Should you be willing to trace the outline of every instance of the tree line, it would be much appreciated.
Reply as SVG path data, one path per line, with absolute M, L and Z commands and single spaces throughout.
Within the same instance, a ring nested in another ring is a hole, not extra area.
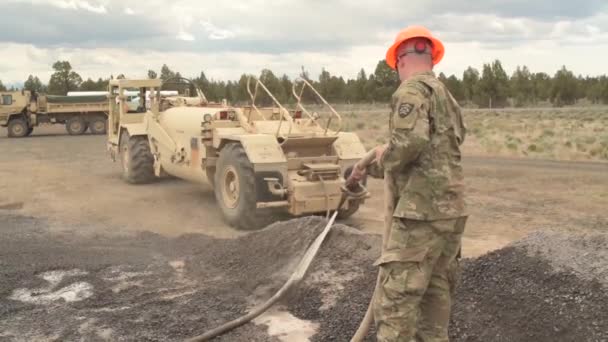
M 525 66 L 518 66 L 510 77 L 505 71 L 500 61 L 496 60 L 491 63 L 484 64 L 481 71 L 469 66 L 460 77 L 440 73 L 438 77 L 462 105 L 484 108 L 497 108 L 511 106 L 520 107 L 551 103 L 555 106 L 573 105 L 584 99 L 593 104 L 608 104 L 608 79 L 606 75 L 591 77 L 577 76 L 564 66 L 552 76 L 543 72 L 532 72 Z M 311 82 L 323 97 L 331 103 L 358 103 L 389 102 L 392 94 L 400 83 L 396 72 L 388 67 L 382 59 L 377 65 L 373 73 L 368 75 L 362 68 L 354 80 L 335 75 L 324 69 L 316 80 L 311 79 L 308 72 L 303 68 L 299 76 Z M 84 80 L 72 67 L 68 61 L 57 61 L 52 66 L 54 71 L 46 85 L 36 76 L 30 75 L 24 83 L 23 88 L 27 90 L 56 95 L 64 95 L 71 91 L 100 91 L 107 90 L 109 80 L 115 77 Z M 191 80 L 203 91 L 210 101 L 219 101 L 225 99 L 232 103 L 244 103 L 248 101 L 247 80 L 250 75 L 244 74 L 238 80 L 228 81 L 208 79 L 203 71 Z M 263 69 L 258 77 L 282 104 L 295 101 L 292 92 L 293 81 L 286 75 L 278 76 L 269 69 Z M 167 65 L 163 65 L 159 73 L 153 70 L 147 71 L 148 78 L 158 78 L 165 80 L 174 77 L 182 77 L 179 72 L 171 70 Z M 5 86 L 0 82 L 0 90 L 6 90 Z M 121 73 L 115 78 L 125 78 Z

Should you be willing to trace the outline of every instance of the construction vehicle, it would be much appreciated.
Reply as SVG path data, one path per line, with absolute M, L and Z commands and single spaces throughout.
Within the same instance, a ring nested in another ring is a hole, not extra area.
M 108 96 L 83 96 L 79 97 L 40 95 L 26 90 L 21 91 L 0 92 L 0 126 L 8 127 L 8 137 L 25 137 L 31 134 L 36 126 L 44 124 L 65 124 L 67 132 L 72 135 L 82 135 L 87 129 L 94 134 L 105 134 L 107 125 Z
M 198 183 L 208 183 L 213 187 L 218 205 L 228 223 L 242 229 L 258 228 L 268 212 L 281 211 L 295 216 L 322 213 L 337 209 L 342 196 L 345 181 L 353 165 L 367 153 L 357 135 L 353 133 L 340 132 L 341 117 L 305 79 L 294 83 L 293 92 L 297 102 L 295 110 L 289 111 L 279 103 L 262 82 L 254 78 L 248 80 L 247 88 L 252 103 L 244 107 L 234 107 L 225 103 L 211 103 L 191 81 L 177 77 L 164 83 L 177 82 L 189 85 L 195 95 L 161 96 L 160 91 L 163 85 L 160 80 L 111 80 L 109 84 L 110 98 L 108 140 L 108 150 L 113 160 L 120 160 L 123 179 L 132 184 L 146 183 L 167 175 Z M 329 110 L 327 117 L 323 118 L 307 110 L 302 102 L 302 93 L 308 88 Z M 339 211 L 339 218 L 348 217 L 356 211 L 365 198 L 349 198 Z M 129 112 L 126 91 L 139 90 L 142 95 L 150 91 L 149 102 L 147 96 L 140 96 L 140 104 L 137 111 Z M 271 107 L 257 107 L 256 100 L 260 92 L 273 101 Z

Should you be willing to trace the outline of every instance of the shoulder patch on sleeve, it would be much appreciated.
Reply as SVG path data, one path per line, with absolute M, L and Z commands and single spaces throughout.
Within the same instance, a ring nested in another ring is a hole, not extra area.
M 404 118 L 408 116 L 413 110 L 414 108 L 414 104 L 412 103 L 402 103 L 399 105 L 398 112 L 399 117 Z
M 398 105 L 396 116 L 395 114 L 394 118 L 393 127 L 396 129 L 405 129 L 409 130 L 413 129 L 416 123 L 419 113 L 419 109 L 417 104 L 413 103 L 404 102 Z
M 397 104 L 394 106 L 393 121 L 393 128 L 400 129 L 413 129 L 420 111 L 423 105 L 426 101 L 426 98 L 417 89 L 410 87 L 403 87 L 398 93 L 395 99 Z

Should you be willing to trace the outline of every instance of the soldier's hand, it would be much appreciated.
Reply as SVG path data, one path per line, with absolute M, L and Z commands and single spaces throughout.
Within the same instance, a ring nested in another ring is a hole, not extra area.
M 353 166 L 352 172 L 346 181 L 346 185 L 349 186 L 353 185 L 359 182 L 365 177 L 366 173 L 366 167 L 361 167 L 358 163 Z

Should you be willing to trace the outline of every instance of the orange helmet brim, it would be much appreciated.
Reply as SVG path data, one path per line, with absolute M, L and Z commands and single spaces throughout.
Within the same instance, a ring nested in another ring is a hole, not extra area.
M 412 36 L 405 39 L 399 40 L 394 43 L 387 51 L 386 56 L 386 62 L 392 69 L 396 69 L 397 58 L 396 54 L 399 47 L 406 41 L 410 39 L 417 38 L 425 38 L 430 40 L 432 44 L 432 59 L 433 65 L 438 64 L 442 59 L 445 53 L 445 49 L 443 43 L 438 39 L 434 37 L 430 36 Z

